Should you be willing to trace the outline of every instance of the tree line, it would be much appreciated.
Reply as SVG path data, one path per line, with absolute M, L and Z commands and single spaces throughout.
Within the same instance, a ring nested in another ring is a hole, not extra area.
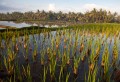
M 16 12 L 8 13 L 10 12 L 4 13 L 0 13 L 0 20 L 8 21 L 12 20 L 13 21 L 60 21 L 73 22 L 88 23 L 120 23 L 120 14 L 119 16 L 116 12 L 112 13 L 110 12 L 112 11 L 108 11 L 101 9 L 98 10 L 94 8 L 93 10 L 89 11 L 87 11 L 84 13 L 79 12 L 79 13 L 72 12 L 64 13 L 62 11 L 56 12 L 57 13 L 51 11 L 47 12 L 43 10 L 42 11 L 38 10 L 36 12 L 30 11 L 22 13 L 23 12 Z

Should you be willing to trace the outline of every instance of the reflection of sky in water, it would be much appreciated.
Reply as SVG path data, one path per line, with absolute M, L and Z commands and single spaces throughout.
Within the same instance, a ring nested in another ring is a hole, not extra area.
M 43 25 L 41 24 L 37 25 L 36 23 L 32 24 L 28 24 L 24 22 L 22 23 L 17 23 L 10 21 L 0 21 L 0 25 L 2 25 L 14 27 L 20 28 L 23 27 L 36 26 L 45 27 L 49 28 L 47 27 L 54 27 L 52 28 L 57 27 L 66 27 L 66 25 L 59 25 L 61 26 L 57 25 L 48 25 L 50 24 Z
M 0 21 L 0 25 L 4 25 L 8 26 L 17 27 L 18 28 L 32 26 L 29 24 L 27 24 L 23 22 L 24 23 L 15 23 L 11 21 L 10 22 L 6 21 Z M 34 24 L 33 23 L 33 25 L 34 25 Z

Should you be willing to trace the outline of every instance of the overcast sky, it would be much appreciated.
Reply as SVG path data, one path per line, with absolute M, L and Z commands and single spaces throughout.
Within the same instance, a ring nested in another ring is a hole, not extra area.
M 116 12 L 115 11 L 119 13 L 120 15 L 120 0 L 0 0 L 0 12 L 6 12 L 21 11 L 21 12 L 28 11 L 36 11 L 37 9 L 42 10 L 49 11 L 49 10 L 57 12 L 60 11 L 66 12 L 70 11 L 79 12 L 83 12 L 93 9 L 93 8 L 100 9 L 100 8 L 112 11 L 112 12 Z

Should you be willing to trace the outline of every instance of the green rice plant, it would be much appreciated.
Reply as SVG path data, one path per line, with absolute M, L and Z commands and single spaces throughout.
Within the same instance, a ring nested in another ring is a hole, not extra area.
M 92 48 L 92 52 L 90 56 L 89 61 L 91 63 L 95 63 L 95 58 L 94 60 L 95 56 L 95 52 L 94 48 Z
M 44 65 L 44 69 L 43 78 L 43 82 L 46 82 L 47 77 L 46 77 L 48 69 L 48 67 L 47 69 Z
M 96 47 L 94 59 L 96 62 L 98 59 L 100 54 L 100 50 L 101 46 L 99 41 L 97 41 L 95 45 Z
M 33 61 L 33 62 L 36 61 L 37 53 L 37 49 L 38 47 L 36 41 L 34 44 L 34 50 L 32 55 Z
M 29 63 L 26 68 L 23 66 L 22 67 L 23 73 L 22 71 L 23 75 L 24 76 L 26 77 L 27 82 L 32 82 L 32 79 L 30 66 Z
M 61 78 L 63 78 L 63 68 L 64 70 L 63 66 L 61 66 L 59 76 L 59 82 L 61 82 Z
M 28 52 L 29 54 L 28 49 L 29 51 L 28 44 L 30 42 L 24 42 L 23 45 L 24 49 L 23 47 L 23 56 L 26 62 L 28 63 L 28 54 L 29 56 Z
M 92 71 L 90 70 L 89 69 L 88 76 L 85 76 L 85 82 L 98 82 L 96 78 L 97 76 L 98 67 L 96 65 L 95 67 Z M 86 79 L 86 77 L 87 77 L 87 78 Z
M 69 72 L 66 76 L 66 78 L 65 82 L 68 82 L 69 80 L 70 73 Z
M 103 81 L 111 82 L 110 81 L 110 76 L 111 78 L 110 74 L 109 70 L 110 71 L 109 57 L 109 52 L 107 46 L 106 46 L 104 50 L 104 53 L 103 53 L 101 65 L 103 69 L 103 76 L 102 74 L 103 78 L 102 77 Z
M 14 65 L 13 64 L 12 66 L 10 61 L 8 62 L 6 57 L 4 55 L 4 64 L 7 71 L 8 76 L 9 75 L 13 74 L 14 69 Z
M 28 49 L 29 46 L 33 41 L 34 49 L 32 53 L 32 57 L 33 61 L 32 62 L 36 61 L 37 56 L 38 48 L 40 51 L 40 62 L 42 66 L 40 67 L 43 67 L 44 65 L 43 78 L 40 80 L 45 82 L 47 78 L 47 74 L 51 73 L 50 74 L 50 78 L 53 80 L 52 78 L 58 79 L 59 81 L 60 82 L 68 81 L 70 74 L 68 69 L 65 68 L 69 67 L 73 67 L 73 73 L 77 75 L 79 75 L 78 73 L 78 69 L 81 61 L 84 61 L 86 58 L 85 64 L 86 62 L 88 63 L 89 73 L 88 70 L 86 74 L 89 74 L 85 77 L 86 81 L 85 79 L 86 82 L 105 81 L 109 82 L 111 79 L 111 68 L 112 70 L 118 66 L 119 64 L 119 42 L 120 37 L 119 33 L 120 29 L 119 27 L 120 25 L 112 24 L 84 24 L 80 25 L 74 25 L 70 27 L 58 29 L 51 28 L 39 29 L 34 29 L 34 28 L 30 30 L 26 29 L 22 30 L 17 30 L 13 31 L 7 30 L 4 32 L 0 32 L 0 53 L 3 57 L 0 57 L 1 62 L 1 70 L 2 68 L 2 61 L 7 71 L 12 72 L 12 74 L 15 74 L 14 77 L 9 78 L 11 82 L 12 81 L 17 79 L 22 82 L 24 80 L 24 76 L 28 81 L 31 78 L 32 81 L 32 77 L 30 72 L 30 64 L 34 64 L 32 63 L 28 63 L 32 61 L 28 61 L 29 53 L 30 53 Z M 25 64 L 24 63 L 23 61 L 22 64 L 20 59 L 21 55 L 21 52 L 27 62 L 27 68 L 26 66 L 22 67 L 21 65 Z M 57 68 L 56 70 L 57 65 L 60 69 L 60 73 L 58 78 L 55 76 Z M 112 59 L 111 57 L 111 51 L 108 50 L 108 46 L 110 50 L 111 49 L 113 41 L 114 41 L 113 51 L 112 56 Z M 98 67 L 101 67 L 102 74 L 98 72 L 99 72 Z M 21 74 L 24 69 L 25 73 L 23 77 L 22 74 Z M 98 73 L 98 75 L 101 74 L 101 75 L 97 80 L 97 73 Z M 103 53 L 102 55 L 102 50 L 104 50 L 100 48 L 105 48 Z M 13 46 L 15 46 L 16 50 L 13 50 Z M 100 61 L 101 62 L 101 66 L 96 66 L 97 64 L 100 65 Z M 111 58 L 112 60 L 112 64 L 110 65 Z M 40 34 L 37 38 L 37 36 L 38 32 Z M 39 41 L 36 40 L 39 36 Z M 40 44 L 38 47 L 38 43 L 40 43 Z M 101 59 L 101 55 L 102 57 L 102 62 Z M 16 60 L 20 60 L 19 62 Z M 7 50 L 4 49 L 8 48 L 7 49 Z M 84 64 L 84 62 L 81 63 Z M 32 41 L 31 39 L 32 36 Z M 110 52 L 110 57 L 109 55 Z M 40 71 L 42 70 L 41 68 Z
M 45 60 L 44 57 L 45 51 L 43 50 L 42 49 L 40 53 L 41 55 L 40 59 L 41 65 L 44 65 L 45 64 Z
M 52 81 L 55 77 L 56 65 L 57 63 L 55 57 L 54 56 L 55 55 L 49 54 L 52 55 L 52 57 L 50 61 L 49 66 L 51 78 Z
M 111 65 L 116 66 L 118 58 L 118 50 L 116 40 L 115 40 L 113 48 L 113 54 L 112 52 L 113 57 L 112 62 L 113 64 Z
M 8 50 L 7 48 L 8 52 L 7 50 L 7 56 L 8 57 L 4 56 L 4 61 L 3 59 L 5 67 L 7 71 L 8 76 L 9 75 L 12 75 L 14 72 L 14 63 L 16 56 L 16 55 L 17 54 L 13 53 L 12 52 L 8 46 Z
M 80 61 L 80 56 L 79 58 L 75 58 L 74 56 L 74 63 L 73 72 L 76 76 L 78 73 L 78 69 Z
M 18 78 L 16 79 L 20 82 L 22 82 L 23 78 L 22 80 L 22 76 L 20 68 L 18 61 L 16 61 L 15 64 L 15 71 L 14 75 L 17 76 L 15 79 Z

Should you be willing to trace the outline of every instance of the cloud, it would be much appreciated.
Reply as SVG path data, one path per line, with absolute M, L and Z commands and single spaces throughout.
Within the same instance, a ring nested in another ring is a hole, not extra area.
M 48 10 L 51 11 L 55 11 L 55 4 L 49 4 L 48 6 Z
M 110 7 L 101 5 L 93 4 L 85 4 L 82 6 L 82 10 L 84 10 L 84 12 L 89 10 L 89 11 L 94 9 L 92 8 L 96 8 L 97 10 L 101 9 L 109 11 L 113 12 L 111 13 L 118 12 L 120 14 L 119 8 L 120 9 L 118 6 Z
M 22 10 L 19 8 L 15 7 L 15 4 L 14 6 L 7 3 L 8 2 L 2 1 L 1 0 L 0 7 L 0 12 L 10 12 L 18 10 Z M 6 0 L 6 1 L 7 1 L 8 0 Z
M 13 8 L 5 6 L 1 5 L 0 6 L 0 10 L 11 10 Z
M 109 8 L 101 5 L 93 4 L 87 4 L 83 5 L 83 8 L 86 10 L 92 10 L 93 8 L 100 9 L 102 9 L 100 8 L 107 10 L 111 10 Z
M 11 7 L 10 6 L 0 5 L 0 12 L 9 12 L 14 11 L 19 9 Z

